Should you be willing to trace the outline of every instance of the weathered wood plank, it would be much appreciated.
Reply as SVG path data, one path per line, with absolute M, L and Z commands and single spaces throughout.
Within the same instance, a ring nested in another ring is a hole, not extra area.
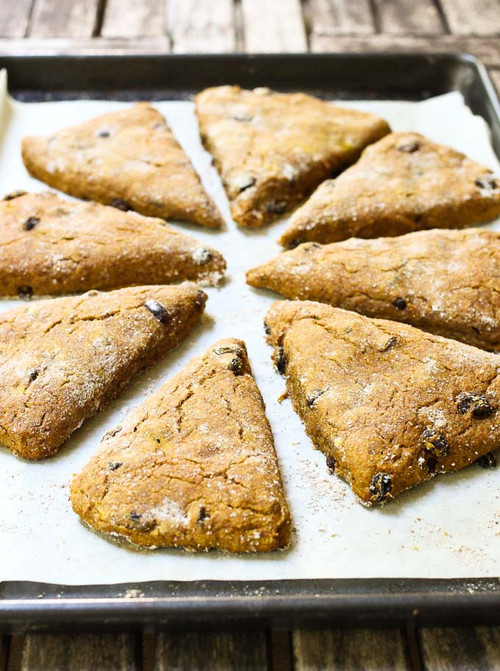
M 157 36 L 166 34 L 166 5 L 165 0 L 107 0 L 105 7 L 101 36 L 111 38 L 131 38 Z
M 306 6 L 306 20 L 310 33 L 317 35 L 326 34 L 336 35 L 365 34 L 370 34 L 375 32 L 374 18 L 369 0 L 359 0 L 355 2 L 348 0 L 310 0 Z
M 430 35 L 444 33 L 444 28 L 437 8 L 433 0 L 375 0 L 376 10 L 380 33 L 385 34 L 393 34 L 410 35 L 415 34 Z
M 386 671 L 406 671 L 409 667 L 406 657 L 401 631 L 397 629 L 389 630 L 373 630 L 295 631 L 293 637 L 294 645 L 295 671 L 313 671 L 355 669 L 362 671 L 377 671 L 382 668 Z
M 169 11 L 169 30 L 173 44 L 173 51 L 177 53 L 205 53 L 230 52 L 235 49 L 235 23 L 234 8 L 232 0 L 170 0 Z
M 0 12 L 0 37 L 24 37 L 27 31 L 30 17 L 33 0 L 19 0 L 11 1 L 7 0 L 1 5 Z
M 245 50 L 250 53 L 302 52 L 307 51 L 307 40 L 303 15 L 300 0 L 242 0 L 241 6 L 242 10 Z
M 447 628 L 421 629 L 421 640 L 422 650 L 426 671 L 498 671 L 500 667 L 500 627 L 466 627 L 462 628 Z
M 262 671 L 267 670 L 267 648 L 265 631 L 250 631 L 249 632 L 219 633 L 214 632 L 200 633 L 166 633 L 158 634 L 155 661 L 155 671 L 222 671 Z
M 500 31 L 500 0 L 440 0 L 448 23 L 452 33 L 461 34 L 487 35 L 498 34 Z
M 21 671 L 136 671 L 139 667 L 140 653 L 135 636 L 127 634 L 105 634 L 97 635 L 75 634 L 67 635 L 34 634 L 25 636 L 21 667 Z
M 34 37 L 43 38 L 58 38 L 62 37 L 81 38 L 92 36 L 96 25 L 99 4 L 99 0 L 35 0 L 29 34 Z

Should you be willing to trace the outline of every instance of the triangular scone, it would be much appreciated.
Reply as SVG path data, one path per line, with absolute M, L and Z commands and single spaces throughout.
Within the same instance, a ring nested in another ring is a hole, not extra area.
M 461 230 L 442 230 L 420 231 L 397 237 L 366 240 L 355 238 L 323 246 L 316 243 L 305 243 L 293 250 L 282 253 L 266 264 L 248 271 L 247 282 L 256 287 L 271 289 L 291 299 L 318 301 L 371 316 L 405 322 L 431 332 L 476 346 L 496 351 L 500 350 L 500 233 L 478 228 Z
M 314 444 L 327 455 L 327 465 L 349 483 L 361 502 L 368 504 L 381 502 L 437 474 L 460 469 L 487 453 L 500 447 L 500 381 L 498 356 L 455 341 L 429 334 L 404 324 L 370 318 L 315 302 L 279 301 L 272 306 L 266 317 L 266 328 L 275 350 L 274 357 L 277 368 L 286 374 L 289 394 Z
M 41 301 L 0 313 L 0 444 L 26 459 L 41 459 L 55 453 L 66 439 L 89 417 L 93 415 L 120 392 L 134 374 L 152 364 L 177 345 L 191 330 L 203 311 L 206 297 L 192 282 L 174 286 L 144 286 L 103 293 L 93 291 L 81 296 Z
M 250 91 L 234 86 L 223 86 L 205 90 L 196 97 L 196 107 L 202 141 L 213 157 L 230 201 L 232 216 L 239 225 L 258 227 L 289 211 L 305 198 L 320 182 L 338 172 L 355 161 L 364 147 L 390 132 L 389 124 L 375 115 L 333 106 L 329 103 L 301 93 L 280 94 L 263 87 Z
M 225 271 L 225 261 L 218 252 L 171 228 L 161 219 L 148 218 L 133 212 L 125 212 L 93 202 L 76 202 L 63 200 L 48 192 L 8 196 L 0 204 L 0 295 L 35 294 L 42 295 L 84 292 L 90 289 L 111 289 L 134 285 L 175 283 L 185 280 L 202 280 L 209 284 L 217 284 Z
M 233 552 L 267 551 L 285 547 L 289 542 L 290 518 L 284 494 L 271 431 L 260 392 L 252 376 L 244 342 L 234 339 L 226 339 L 218 342 L 196 358 L 144 402 L 117 428 L 105 435 L 98 451 L 72 483 L 71 496 L 73 507 L 83 520 L 98 531 L 121 537 L 138 545 L 149 547 L 182 547 L 192 550 L 222 549 Z
M 368 238 L 399 235 L 422 229 L 439 228 L 462 228 L 490 220 L 500 215 L 500 178 L 494 176 L 490 170 L 449 147 L 437 144 L 417 133 L 392 133 L 364 151 L 359 161 L 337 178 L 325 181 L 304 205 L 294 213 L 280 240 L 285 247 L 291 248 L 305 241 L 328 243 L 355 237 Z
M 63 129 L 49 137 L 25 137 L 22 144 L 23 161 L 30 174 L 50 185 L 73 196 L 96 201 L 123 209 L 132 209 L 144 215 L 191 222 L 214 228 L 222 226 L 221 216 L 212 200 L 206 193 L 189 159 L 177 141 L 162 115 L 147 103 L 139 103 L 129 109 L 108 113 L 81 124 Z

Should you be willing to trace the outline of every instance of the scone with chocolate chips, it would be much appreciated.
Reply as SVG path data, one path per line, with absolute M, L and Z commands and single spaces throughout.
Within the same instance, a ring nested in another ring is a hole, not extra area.
M 485 222 L 500 216 L 500 179 L 487 168 L 473 161 L 463 154 L 448 147 L 437 144 L 417 133 L 392 133 L 366 149 L 357 163 L 337 178 L 325 181 L 302 207 L 295 212 L 280 240 L 284 247 L 292 248 L 305 241 L 325 243 L 335 242 L 352 237 L 371 238 L 382 236 L 395 236 L 422 229 L 439 228 L 462 228 Z
M 225 338 L 196 358 L 144 402 L 118 427 L 105 435 L 97 452 L 71 484 L 71 497 L 74 510 L 88 524 L 98 531 L 116 536 L 145 547 L 182 547 L 193 551 L 221 549 L 233 552 L 269 551 L 284 547 L 289 543 L 290 517 L 284 494 L 271 431 L 260 392 L 253 378 L 244 342 Z
M 229 199 L 233 218 L 241 226 L 261 226 L 288 212 L 306 197 L 320 182 L 345 168 L 356 160 L 364 147 L 390 132 L 389 124 L 375 115 L 334 106 L 327 102 L 301 93 L 286 94 L 276 93 L 266 88 L 244 90 L 237 86 L 222 86 L 204 90 L 196 97 L 196 108 L 202 141 L 207 149 L 213 156 Z
M 40 459 L 54 454 L 64 442 L 83 422 L 101 409 L 108 401 L 117 396 L 134 374 L 152 364 L 177 345 L 191 330 L 203 312 L 206 296 L 194 284 L 186 283 L 175 286 L 144 286 L 103 293 L 93 291 L 78 297 L 62 298 L 35 302 L 0 314 L 0 444 L 26 459 Z
M 370 318 L 315 302 L 279 301 L 272 306 L 266 317 L 266 328 L 274 348 L 274 358 L 277 369 L 286 375 L 289 394 L 314 444 L 327 455 L 327 466 L 348 482 L 361 502 L 368 505 L 382 502 L 437 474 L 460 469 L 500 446 L 500 381 L 498 356 L 470 346 L 421 331 L 405 324 Z
M 247 282 L 253 286 L 271 289 L 291 299 L 318 301 L 371 316 L 410 323 L 425 330 L 483 348 L 496 351 L 500 350 L 500 233 L 478 228 L 461 230 L 442 230 L 420 231 L 397 237 L 368 240 L 355 238 L 323 246 L 316 243 L 304 243 L 293 250 L 282 253 L 264 265 L 247 271 Z
M 89 121 L 59 131 L 49 137 L 25 137 L 22 144 L 23 161 L 30 174 L 51 186 L 79 198 L 93 200 L 125 210 L 132 209 L 147 216 L 191 222 L 215 229 L 222 225 L 222 218 L 211 198 L 207 195 L 189 159 L 177 141 L 162 115 L 147 103 L 139 103 L 130 108 L 105 114 Z
M 155 219 L 91 202 L 76 202 L 64 200 L 49 192 L 7 196 L 0 204 L 0 295 L 53 295 L 82 292 L 92 289 L 113 289 L 132 285 L 177 283 L 186 280 L 201 280 L 205 284 L 216 284 L 224 274 L 225 261 L 220 253 L 171 228 L 161 219 Z

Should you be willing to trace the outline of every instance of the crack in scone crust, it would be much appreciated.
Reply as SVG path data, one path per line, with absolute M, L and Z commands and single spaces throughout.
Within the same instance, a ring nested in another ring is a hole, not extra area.
M 283 490 L 270 426 L 265 414 L 264 403 L 252 375 L 244 343 L 233 338 L 219 342 L 197 357 L 136 409 L 120 427 L 105 436 L 97 453 L 72 483 L 71 493 L 74 510 L 97 531 L 126 538 L 134 544 L 147 547 L 183 547 L 194 551 L 219 548 L 234 552 L 267 551 L 287 546 L 290 533 L 290 518 Z
M 288 390 L 294 405 L 315 445 L 334 461 L 336 473 L 347 481 L 361 501 L 366 504 L 381 502 L 439 473 L 458 470 L 500 446 L 500 384 L 498 356 L 400 323 L 364 317 L 355 313 L 309 301 L 299 302 L 279 301 L 272 306 L 266 317 L 269 338 L 275 349 L 275 355 L 284 359 Z

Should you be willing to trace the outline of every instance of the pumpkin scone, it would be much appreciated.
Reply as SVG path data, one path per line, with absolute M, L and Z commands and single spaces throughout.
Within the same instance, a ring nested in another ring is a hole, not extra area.
M 0 444 L 26 459 L 40 459 L 54 454 L 73 431 L 119 393 L 134 374 L 152 364 L 177 345 L 191 330 L 203 312 L 206 295 L 191 282 L 174 286 L 144 286 L 103 293 L 93 291 L 81 296 L 39 301 L 0 314 Z
M 289 545 L 290 517 L 284 494 L 271 431 L 260 392 L 253 378 L 244 342 L 234 339 L 223 339 L 190 361 L 187 366 L 147 399 L 119 426 L 105 435 L 97 452 L 71 484 L 71 499 L 74 510 L 88 524 L 98 531 L 120 537 L 137 545 L 148 547 L 182 547 L 193 551 L 221 549 L 233 552 L 249 552 L 274 550 Z
M 221 227 L 223 221 L 214 203 L 204 190 L 198 175 L 161 114 L 147 103 L 143 102 L 127 109 L 105 114 L 81 124 L 63 129 L 48 137 L 25 137 L 22 143 L 23 162 L 31 175 L 51 186 L 79 198 L 93 200 L 125 210 L 132 209 L 144 215 L 190 222 L 213 228 Z
M 0 203 L 0 295 L 12 296 L 22 294 L 52 295 L 83 292 L 92 289 L 112 289 L 134 285 L 175 283 L 185 280 L 199 280 L 206 284 L 217 284 L 224 273 L 226 263 L 220 253 L 203 245 L 193 238 L 172 229 L 161 219 L 148 218 L 133 212 L 125 212 L 93 202 L 72 202 L 64 200 L 49 192 L 6 196 Z
M 487 168 L 473 161 L 463 154 L 448 147 L 437 144 L 417 133 L 398 132 L 390 134 L 364 151 L 359 161 L 336 179 L 328 180 L 321 184 L 308 201 L 294 213 L 280 240 L 284 247 L 291 248 L 305 241 L 332 243 L 352 237 L 371 238 L 382 236 L 395 236 L 422 229 L 439 228 L 462 228 L 485 222 L 500 216 L 500 179 Z
M 222 86 L 207 89 L 196 96 L 196 108 L 202 140 L 206 148 L 213 156 L 229 199 L 233 219 L 241 226 L 259 227 L 288 212 L 311 193 L 319 183 L 356 161 L 364 147 L 391 132 L 388 123 L 373 114 L 337 107 L 327 102 L 301 93 L 283 94 L 264 88 L 244 90 L 237 86 Z
M 500 350 L 500 233 L 478 228 L 461 230 L 436 229 L 416 232 L 397 237 L 368 240 L 355 238 L 332 244 L 305 243 L 290 251 L 283 252 L 269 262 L 247 272 L 247 282 L 252 286 L 271 289 L 291 299 L 319 301 L 369 316 L 406 322 L 425 330 L 479 347 L 495 351 Z
M 500 381 L 498 356 L 453 340 L 426 333 L 406 324 L 371 318 L 311 301 L 279 301 L 272 306 L 266 317 L 266 328 L 274 348 L 275 366 L 287 377 L 287 387 L 295 408 L 315 446 L 326 454 L 328 467 L 348 482 L 361 502 L 368 505 L 382 502 L 437 474 L 460 469 L 500 446 Z

